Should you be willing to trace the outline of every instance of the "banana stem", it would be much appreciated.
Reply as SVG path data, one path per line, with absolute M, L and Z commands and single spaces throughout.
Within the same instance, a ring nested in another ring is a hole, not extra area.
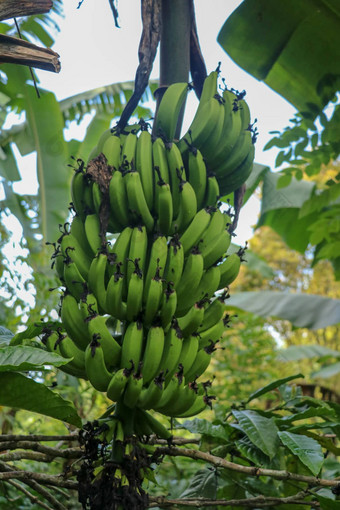
M 190 43 L 191 17 L 190 0 L 162 0 L 162 26 L 160 44 L 160 85 L 157 96 L 157 108 L 166 87 L 175 82 L 189 82 L 190 60 Z M 182 123 L 184 110 L 184 107 L 181 116 L 180 114 L 175 137 L 178 139 Z

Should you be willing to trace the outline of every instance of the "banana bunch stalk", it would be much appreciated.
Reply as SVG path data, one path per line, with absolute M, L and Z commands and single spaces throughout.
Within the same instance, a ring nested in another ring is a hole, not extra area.
M 73 218 L 70 224 L 64 225 L 52 256 L 52 263 L 64 291 L 60 307 L 60 314 L 63 330 L 51 331 L 42 338 L 46 349 L 57 352 L 70 360 L 62 369 L 69 374 L 88 380 L 96 390 L 103 392 L 116 404 L 114 438 L 135 434 L 142 436 L 154 434 L 169 440 L 171 433 L 152 415 L 152 410 L 172 418 L 191 417 L 210 407 L 214 397 L 208 394 L 210 384 L 201 380 L 226 326 L 225 318 L 224 291 L 237 277 L 244 252 L 229 254 L 231 215 L 221 209 L 220 197 L 233 191 L 243 184 L 251 172 L 254 154 L 254 134 L 251 130 L 249 109 L 243 97 L 225 88 L 221 96 L 218 92 L 218 72 L 214 71 L 206 78 L 197 111 L 187 132 L 178 140 L 174 140 L 178 117 L 189 90 L 188 83 L 179 83 L 169 86 L 162 98 L 151 135 L 145 121 L 127 127 L 123 132 L 108 130 L 102 134 L 86 165 L 79 160 L 71 182 Z

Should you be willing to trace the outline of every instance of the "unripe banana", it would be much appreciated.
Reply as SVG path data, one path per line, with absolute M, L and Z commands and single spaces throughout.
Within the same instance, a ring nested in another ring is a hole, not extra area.
M 103 350 L 100 343 L 94 339 L 87 347 L 85 351 L 85 367 L 87 376 L 89 380 L 93 386 L 96 390 L 106 392 L 112 377 L 112 373 L 109 372 L 106 366 L 104 354 Z
M 220 282 L 219 287 L 222 288 L 228 287 L 236 278 L 239 272 L 241 263 L 241 258 L 237 253 L 233 253 L 226 258 L 218 267 L 220 271 Z
M 166 282 L 172 282 L 175 289 L 181 279 L 184 265 L 184 252 L 183 247 L 177 236 L 173 236 L 170 240 L 168 247 L 168 251 L 166 264 L 164 274 L 164 278 Z
M 126 307 L 126 316 L 128 321 L 131 322 L 137 320 L 138 316 L 139 316 L 142 309 L 143 297 L 143 289 L 144 285 L 142 272 L 139 267 L 138 260 L 139 259 L 135 259 L 134 263 L 135 265 L 135 269 L 131 275 L 129 280 L 128 287 Z
M 145 299 L 144 309 L 143 322 L 147 325 L 151 325 L 159 311 L 162 297 L 163 293 L 163 282 L 159 274 L 159 271 L 157 267 L 155 275 L 150 281 L 147 288 L 146 293 L 144 291 Z
M 161 397 L 163 392 L 164 382 L 164 373 L 162 372 L 151 381 L 148 387 L 143 388 L 140 394 L 137 402 L 137 406 L 142 409 L 152 409 L 155 404 L 159 401 Z
M 144 280 L 145 284 L 144 289 L 147 289 L 150 281 L 155 275 L 157 269 L 160 277 L 163 277 L 167 258 L 168 247 L 167 244 L 167 237 L 156 233 L 151 240 L 150 252 L 148 257 L 148 261 L 146 275 Z M 146 297 L 144 293 L 144 300 Z
M 80 273 L 75 263 L 71 259 L 67 258 L 64 261 L 64 279 L 66 287 L 70 294 L 72 294 L 77 301 L 80 300 L 85 288 L 86 282 Z
M 144 274 L 147 261 L 148 238 L 146 228 L 145 226 L 137 226 L 133 228 L 131 236 L 128 261 L 126 275 L 126 283 L 128 284 L 132 273 L 135 269 L 135 260 L 138 260 L 139 267 L 143 275 Z
M 120 269 L 122 264 L 118 263 L 116 266 L 117 268 L 116 272 L 111 276 L 107 287 L 106 296 L 106 309 L 108 313 L 112 316 L 122 321 L 126 320 L 127 312 L 127 304 L 123 300 L 124 276 Z
M 117 402 L 121 397 L 124 391 L 132 371 L 132 369 L 122 368 L 114 373 L 111 379 L 107 389 L 107 396 L 111 401 Z
M 199 333 L 199 349 L 202 349 L 211 345 L 211 342 L 215 343 L 216 342 L 220 339 L 225 329 L 225 327 L 223 319 L 221 319 L 208 329 L 204 330 Z
M 106 251 L 104 252 L 99 252 L 93 259 L 90 266 L 88 274 L 88 282 L 89 288 L 96 298 L 100 309 L 102 312 L 106 313 L 106 293 L 107 273 L 107 269 L 108 257 Z
M 85 360 L 84 351 L 78 348 L 75 343 L 71 339 L 71 338 L 66 335 L 61 335 L 58 340 L 58 344 L 59 350 L 62 356 L 66 358 L 73 358 L 73 364 L 76 369 L 83 371 L 85 368 Z
M 203 246 L 199 245 L 200 250 L 204 261 L 204 270 L 212 266 L 224 257 L 230 245 L 231 241 L 231 237 L 228 231 L 224 230 L 219 234 L 214 237 L 208 245 Z
M 194 294 L 196 291 L 203 274 L 204 259 L 200 251 L 196 248 L 191 250 L 191 251 L 186 260 L 181 278 L 176 288 L 177 296 L 177 308 L 176 313 L 178 317 L 185 315 L 185 314 L 190 306 L 187 299 L 189 294 Z
M 178 325 L 182 332 L 184 337 L 188 336 L 195 332 L 201 324 L 203 320 L 204 314 L 204 307 L 202 302 L 195 303 L 183 317 L 178 318 Z
M 148 232 L 151 232 L 154 226 L 154 220 L 149 209 L 144 193 L 141 180 L 140 175 L 137 171 L 130 171 L 125 173 L 124 178 L 126 188 L 128 204 L 129 204 L 129 210 L 131 210 L 133 214 L 137 216 L 138 220 L 142 222 L 145 225 Z
M 204 203 L 205 207 L 212 206 L 216 206 L 218 201 L 220 197 L 220 190 L 218 181 L 214 173 L 207 176 L 207 182 L 206 191 L 203 203 Z
M 156 209 L 158 218 L 157 223 L 157 227 L 160 233 L 166 236 L 170 234 L 172 224 L 173 214 L 173 209 L 172 196 L 171 192 L 170 185 L 166 183 L 162 180 L 156 180 Z
M 123 401 L 126 406 L 131 409 L 135 408 L 143 387 L 143 378 L 139 368 L 136 373 L 132 374 L 129 379 L 124 393 L 124 397 Z
M 225 312 L 225 304 L 224 300 L 227 298 L 227 293 L 223 293 L 221 296 L 217 296 L 205 309 L 204 314 L 202 325 L 198 328 L 198 332 L 204 331 L 208 329 L 217 323 L 221 319 L 222 319 Z
M 211 218 L 211 209 L 201 209 L 195 216 L 187 228 L 180 237 L 179 239 L 183 246 L 184 252 L 185 256 L 193 247 L 198 244 L 204 232 L 208 226 L 210 222 Z
M 108 269 L 109 277 L 116 273 L 116 265 L 120 264 L 121 272 L 126 275 L 127 267 L 127 260 L 129 256 L 129 253 L 131 237 L 133 231 L 132 227 L 126 226 L 122 231 L 115 240 L 113 246 L 109 248 L 108 261 Z
M 121 358 L 120 364 L 121 368 L 127 368 L 131 367 L 131 361 L 134 367 L 138 367 L 141 360 L 142 353 L 144 340 L 144 329 L 142 323 L 138 322 L 132 322 L 127 324 L 122 343 Z
M 197 209 L 200 210 L 204 205 L 204 198 L 206 193 L 207 183 L 207 170 L 206 165 L 201 152 L 198 150 L 193 148 L 189 149 L 188 156 L 188 169 L 189 173 L 188 180 L 192 186 L 196 194 L 197 204 Z
M 65 294 L 63 297 L 61 307 L 61 319 L 64 327 L 67 333 L 73 341 L 78 348 L 84 351 L 91 340 L 91 336 L 89 335 L 87 326 L 84 321 L 82 314 L 79 308 L 77 300 L 70 294 Z
M 93 252 L 87 240 L 83 219 L 79 215 L 75 215 L 72 220 L 70 227 L 70 234 L 75 237 L 80 246 L 86 255 L 90 258 L 91 260 L 93 256 Z
M 179 212 L 177 217 L 173 220 L 171 228 L 171 232 L 180 234 L 185 231 L 185 230 L 193 219 L 197 211 L 197 201 L 195 192 L 193 188 L 189 182 L 181 180 L 179 186 L 180 193 Z
M 123 176 L 120 170 L 116 170 L 113 174 L 109 184 L 109 194 L 110 206 L 111 214 L 115 222 L 120 224 L 122 229 L 130 225 L 130 216 L 128 210 L 127 194 L 124 181 Z
M 199 350 L 193 363 L 190 369 L 186 374 L 185 379 L 187 383 L 197 379 L 205 372 L 209 365 L 211 360 L 211 354 L 216 350 L 215 343 L 211 342 L 211 344 Z
M 77 239 L 71 233 L 67 234 L 67 233 L 62 236 L 60 245 L 62 253 L 66 259 L 71 259 L 76 265 L 80 273 L 84 279 L 87 279 L 90 266 L 92 259 L 82 248 L 80 244 Z
M 142 127 L 142 131 L 139 136 L 137 141 L 136 158 L 136 169 L 139 173 L 143 188 L 145 198 L 149 210 L 152 211 L 154 204 L 154 191 L 155 183 L 154 185 L 155 177 L 153 168 L 152 149 L 152 138 L 150 133 Z
M 180 113 L 181 109 L 185 102 L 188 90 L 188 83 L 177 82 L 169 85 L 163 95 L 157 110 L 153 128 L 153 131 L 156 136 L 160 136 L 171 142 L 175 136 Z
M 193 334 L 183 339 L 182 346 L 182 350 L 180 356 L 180 361 L 183 367 L 183 374 L 185 377 L 190 369 L 194 362 L 199 348 L 199 341 L 198 336 Z
M 89 333 L 92 339 L 92 343 L 99 340 L 104 357 L 106 365 L 108 370 L 112 371 L 119 366 L 122 348 L 121 347 L 111 333 L 107 325 L 108 317 L 97 315 L 93 316 L 89 316 L 87 320 Z
M 99 218 L 97 214 L 88 214 L 85 219 L 84 226 L 87 241 L 92 251 L 92 255 L 96 255 L 98 251 L 100 251 L 103 246 L 103 241 L 100 222 Z
M 166 386 L 177 370 L 180 359 L 182 349 L 183 339 L 183 335 L 176 321 L 173 321 L 171 326 L 165 336 L 164 343 L 164 347 L 162 357 L 160 364 L 160 369 L 164 371 Z
M 149 383 L 160 371 L 160 364 L 162 357 L 164 346 L 164 331 L 162 327 L 153 325 L 149 329 L 146 340 L 146 344 L 143 357 L 143 366 L 142 371 L 143 379 L 145 384 Z
M 172 282 L 168 282 L 164 291 L 163 294 L 160 305 L 160 317 L 161 325 L 166 333 L 176 312 L 177 305 L 177 294 L 173 287 Z
M 172 196 L 173 208 L 173 216 L 176 218 L 179 212 L 180 196 L 180 183 L 182 180 L 186 180 L 186 174 L 185 167 L 180 150 L 174 142 L 166 144 L 168 167 L 169 171 L 171 192 Z
M 120 165 L 124 172 L 126 171 L 135 170 L 135 162 L 137 142 L 137 137 L 136 132 L 131 132 L 127 134 L 127 135 L 123 144 L 121 156 Z
M 101 151 L 105 156 L 107 160 L 107 164 L 111 166 L 116 170 L 120 167 L 121 149 L 121 142 L 120 137 L 108 130 L 107 136 L 104 142 L 102 144 L 100 139 L 98 143 L 98 148 L 101 147 Z

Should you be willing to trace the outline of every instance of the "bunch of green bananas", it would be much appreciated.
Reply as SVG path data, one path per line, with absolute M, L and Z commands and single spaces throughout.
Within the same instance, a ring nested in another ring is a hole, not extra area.
M 56 330 L 45 335 L 44 340 L 47 349 L 56 351 L 71 361 L 62 370 L 89 381 L 96 390 L 104 392 L 121 409 L 133 410 L 135 418 L 133 429 L 137 434 L 147 435 L 152 432 L 167 438 L 170 433 L 147 411 L 152 409 L 169 417 L 185 417 L 194 416 L 210 405 L 213 397 L 208 395 L 209 384 L 200 382 L 200 378 L 207 368 L 216 345 L 224 331 L 225 295 L 216 295 L 217 291 L 226 288 L 238 275 L 243 253 L 226 254 L 232 238 L 228 230 L 231 222 L 230 215 L 220 209 L 219 197 L 236 189 L 245 181 L 251 171 L 254 154 L 249 112 L 246 102 L 227 88 L 220 97 L 217 93 L 217 70 L 206 78 L 197 112 L 187 133 L 177 143 L 173 140 L 180 111 L 187 95 L 189 85 L 182 83 L 172 84 L 163 95 L 154 124 L 155 137 L 150 134 L 144 122 L 129 127 L 121 133 L 105 131 L 91 154 L 87 167 L 81 162 L 75 172 L 71 183 L 72 203 L 75 214 L 70 224 L 65 224 L 52 256 L 57 275 L 65 289 L 60 308 L 60 315 L 65 333 Z M 99 178 L 89 169 L 97 157 L 104 158 L 105 179 Z

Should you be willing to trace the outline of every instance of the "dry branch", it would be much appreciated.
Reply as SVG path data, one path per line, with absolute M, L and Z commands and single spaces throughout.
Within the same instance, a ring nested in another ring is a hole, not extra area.
M 215 506 L 226 506 L 255 507 L 260 508 L 274 506 L 284 504 L 292 504 L 307 505 L 313 508 L 321 508 L 318 502 L 305 501 L 301 498 L 306 497 L 306 492 L 301 492 L 296 495 L 282 498 L 258 496 L 258 497 L 243 499 L 219 500 L 212 500 L 204 498 L 167 499 L 163 497 L 150 497 L 150 501 L 149 508 L 159 507 L 164 508 L 172 507 L 173 505 L 177 505 L 200 508 Z
M 0 20 L 10 19 L 15 17 L 26 16 L 37 14 L 47 13 L 52 9 L 53 5 L 53 0 L 20 0 L 22 1 L 14 0 L 0 0 Z
M 0 63 L 9 63 L 23 65 L 57 73 L 60 71 L 60 67 L 59 55 L 51 49 L 40 47 L 27 41 L 13 37 L 1 34 L 0 37 Z
M 166 455 L 175 457 L 180 456 L 204 461 L 217 467 L 223 468 L 249 475 L 250 476 L 265 476 L 280 480 L 291 480 L 308 483 L 311 486 L 335 487 L 335 486 L 339 485 L 339 480 L 322 479 L 317 477 L 302 475 L 285 471 L 246 466 L 234 463 L 208 453 L 202 452 L 197 450 L 193 450 L 185 448 L 161 447 L 156 450 L 158 456 Z

